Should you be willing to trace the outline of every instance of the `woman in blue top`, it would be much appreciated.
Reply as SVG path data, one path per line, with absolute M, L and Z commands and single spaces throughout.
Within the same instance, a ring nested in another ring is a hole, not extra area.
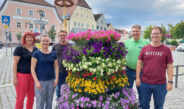
M 33 78 L 35 82 L 35 86 L 36 104 L 36 109 L 48 109 L 52 109 L 52 103 L 54 91 L 56 86 L 58 82 L 59 69 L 58 68 L 58 60 L 55 52 L 51 51 L 48 49 L 50 41 L 50 38 L 46 35 L 42 35 L 40 39 L 40 42 L 42 47 L 40 50 L 33 53 L 31 61 L 31 71 Z M 45 104 L 45 108 L 44 107 Z

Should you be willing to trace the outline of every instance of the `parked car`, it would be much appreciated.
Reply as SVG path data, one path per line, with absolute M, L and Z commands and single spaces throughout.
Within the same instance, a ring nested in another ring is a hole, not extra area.
M 184 52 L 184 43 L 181 43 L 176 49 L 176 51 L 183 52 Z
M 0 40 L 0 50 L 3 46 L 3 44 Z

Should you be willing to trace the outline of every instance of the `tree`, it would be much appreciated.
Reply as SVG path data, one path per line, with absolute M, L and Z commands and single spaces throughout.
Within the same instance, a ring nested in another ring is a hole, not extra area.
M 183 39 L 184 41 L 184 22 L 182 21 L 178 23 L 172 28 L 171 29 L 171 35 L 172 35 L 174 39 Z
M 48 33 L 49 37 L 51 38 L 52 42 L 55 41 L 56 31 L 53 27 L 51 27 Z
M 154 27 L 151 25 L 147 27 L 144 32 L 144 38 L 147 39 L 151 40 L 150 33 L 151 35 L 151 29 Z
M 161 24 L 162 32 L 162 37 L 161 41 L 162 43 L 167 39 L 163 36 L 167 33 L 166 28 L 163 24 Z
M 17 34 L 16 35 L 17 39 L 19 42 L 20 43 L 22 37 L 22 33 L 20 32 Z

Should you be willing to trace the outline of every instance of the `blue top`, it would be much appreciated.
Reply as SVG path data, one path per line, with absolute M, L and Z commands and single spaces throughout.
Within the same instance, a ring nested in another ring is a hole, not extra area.
M 53 51 L 52 51 L 48 54 L 46 54 L 42 53 L 39 49 L 39 51 L 34 52 L 32 56 L 33 57 L 37 59 L 36 72 L 36 73 L 38 80 L 51 80 L 55 78 L 54 63 L 54 62 L 57 58 L 57 56 L 55 52 Z

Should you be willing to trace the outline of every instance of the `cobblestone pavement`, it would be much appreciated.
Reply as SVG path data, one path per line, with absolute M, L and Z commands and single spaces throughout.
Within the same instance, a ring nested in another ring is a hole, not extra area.
M 16 94 L 15 91 L 14 87 L 12 84 L 12 61 L 11 50 L 12 49 L 8 48 L 7 57 L 6 55 L 5 48 L 1 49 L 0 50 L 0 109 L 14 109 L 15 103 Z M 167 93 L 166 99 L 164 107 L 164 109 L 184 109 L 184 83 L 184 76 L 180 76 L 178 80 L 178 88 L 175 88 L 171 91 Z M 174 52 L 173 54 L 174 60 L 175 61 L 174 64 L 176 65 L 180 64 L 181 65 L 183 64 L 184 66 L 184 52 L 182 53 L 178 53 Z M 153 109 L 154 108 L 153 103 L 153 101 L 151 101 L 151 109 Z M 184 73 L 184 68 L 179 70 L 180 73 Z M 34 109 L 35 109 L 35 102 L 34 104 Z M 55 104 L 54 102 L 53 105 Z

